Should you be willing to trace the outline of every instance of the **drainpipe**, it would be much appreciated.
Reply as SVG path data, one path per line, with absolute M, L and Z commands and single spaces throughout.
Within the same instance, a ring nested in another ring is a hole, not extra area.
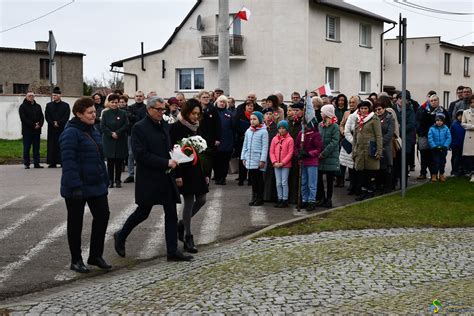
M 116 70 L 114 70 L 112 65 L 111 64 L 111 69 L 109 71 L 111 72 L 118 73 L 126 75 L 133 76 L 135 77 L 135 91 L 138 91 L 138 78 L 137 74 L 130 73 Z
M 384 34 L 394 29 L 397 23 L 396 22 L 392 22 L 393 26 L 389 29 L 385 31 L 380 34 L 381 45 L 380 54 L 381 59 L 380 64 L 380 91 L 383 92 L 383 54 L 384 44 L 383 40 Z
M 142 71 L 146 71 L 144 64 L 144 42 L 141 42 L 141 67 Z

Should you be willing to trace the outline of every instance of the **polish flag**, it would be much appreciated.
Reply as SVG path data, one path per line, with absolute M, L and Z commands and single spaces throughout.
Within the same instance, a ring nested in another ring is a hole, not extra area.
M 237 13 L 237 17 L 238 17 L 242 20 L 248 21 L 251 15 L 251 11 L 245 7 L 241 7 L 243 8 Z
M 332 96 L 330 85 L 331 84 L 327 83 L 326 84 L 318 88 L 317 89 L 319 96 L 323 95 Z

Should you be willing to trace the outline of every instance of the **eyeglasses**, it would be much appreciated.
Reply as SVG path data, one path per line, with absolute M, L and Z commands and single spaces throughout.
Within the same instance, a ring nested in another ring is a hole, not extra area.
M 157 112 L 161 112 L 161 113 L 166 109 L 164 108 L 150 107 L 152 109 L 156 111 Z

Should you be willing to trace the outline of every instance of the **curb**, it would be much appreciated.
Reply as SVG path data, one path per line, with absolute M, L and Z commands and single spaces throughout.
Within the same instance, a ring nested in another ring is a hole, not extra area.
M 385 197 L 401 193 L 401 189 L 390 193 L 381 195 L 362 201 L 357 201 L 352 203 L 321 211 L 306 215 L 296 218 L 284 221 L 279 223 L 273 224 L 262 229 L 249 235 L 243 237 L 234 242 L 233 244 L 239 244 L 255 238 L 264 233 L 276 228 L 290 226 L 291 224 L 298 223 L 310 218 L 330 213 L 337 210 L 356 205 L 369 201 L 376 200 Z M 419 183 L 416 183 L 407 188 L 407 190 L 421 186 L 430 182 L 423 182 Z M 307 212 L 305 211 L 300 213 L 303 214 Z

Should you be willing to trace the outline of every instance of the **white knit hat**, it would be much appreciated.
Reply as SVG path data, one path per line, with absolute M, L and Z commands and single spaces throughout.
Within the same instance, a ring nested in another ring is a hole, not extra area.
M 331 104 L 326 104 L 328 105 L 324 105 L 321 109 L 321 114 L 327 117 L 331 118 L 335 116 L 335 109 L 333 105 Z

